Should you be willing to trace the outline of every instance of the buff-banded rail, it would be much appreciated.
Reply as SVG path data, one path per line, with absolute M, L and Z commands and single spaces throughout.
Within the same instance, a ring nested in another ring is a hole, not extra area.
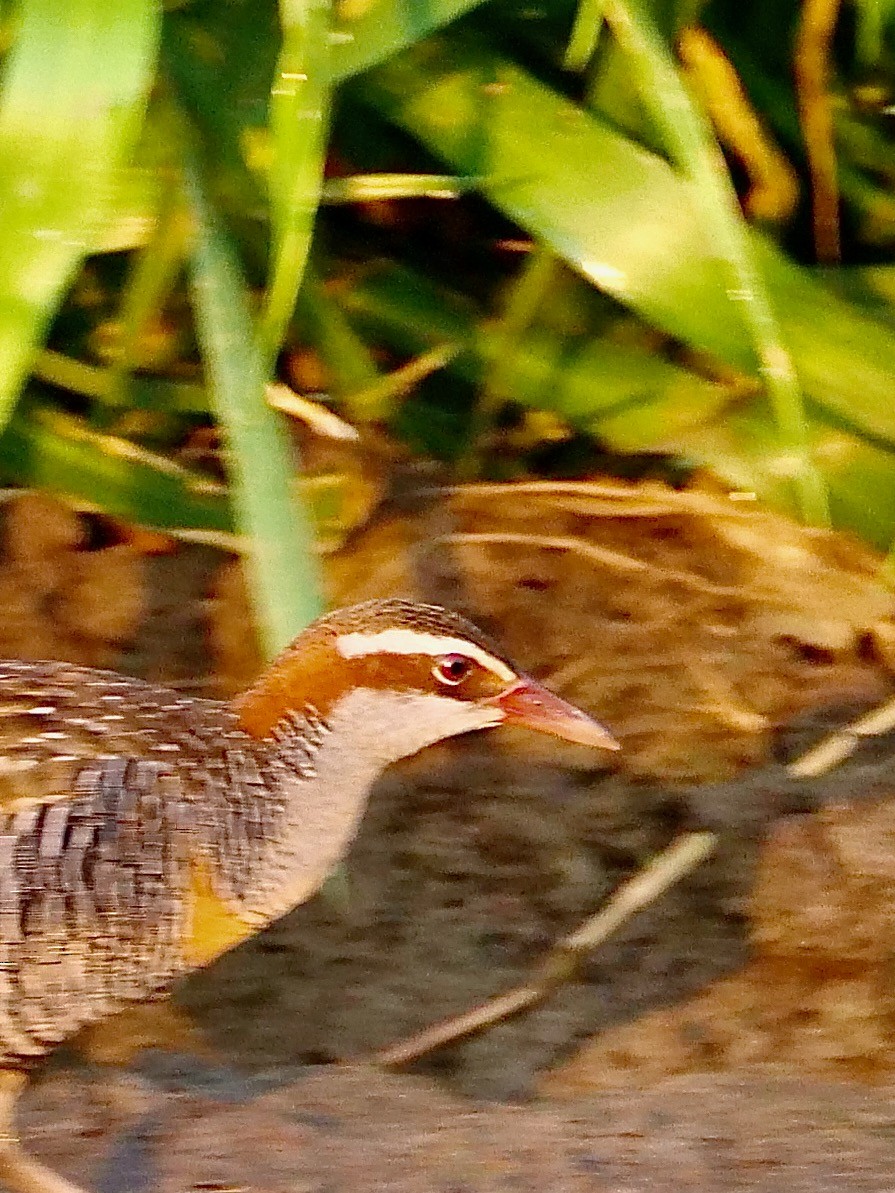
M 135 1002 L 156 998 L 184 974 L 200 968 L 314 894 L 345 853 L 357 829 L 371 785 L 388 765 L 450 736 L 510 723 L 601 749 L 618 748 L 605 728 L 519 671 L 472 623 L 440 607 L 388 599 L 328 614 L 307 628 L 250 689 L 230 703 L 199 699 L 121 675 L 55 662 L 0 662 L 0 1180 L 17 1193 L 78 1193 L 74 1185 L 31 1157 L 20 1145 L 14 1123 L 17 1099 L 31 1071 L 61 1040 Z

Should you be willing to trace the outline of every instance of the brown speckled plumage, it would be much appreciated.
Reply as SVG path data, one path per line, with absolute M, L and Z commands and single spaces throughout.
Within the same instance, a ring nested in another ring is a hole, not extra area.
M 74 1193 L 74 1188 L 27 1157 L 16 1144 L 10 1121 L 24 1072 L 66 1036 L 134 1001 L 153 997 L 185 971 L 200 967 L 314 893 L 347 848 L 356 830 L 370 786 L 388 764 L 443 738 L 509 721 L 609 749 L 615 744 L 597 724 L 514 671 L 485 635 L 463 619 L 438 607 L 384 600 L 331 614 L 309 627 L 252 688 L 231 704 L 187 698 L 163 687 L 63 663 L 0 662 L 0 1178 L 20 1193 Z
M 281 658 L 290 687 L 290 704 L 275 703 L 270 730 L 263 738 L 244 731 L 237 710 L 221 702 L 192 699 L 153 684 L 63 663 L 0 662 L 0 1067 L 26 1066 L 80 1026 L 109 1014 L 126 1002 L 151 996 L 196 963 L 184 944 L 190 932 L 193 867 L 201 859 L 214 894 L 258 927 L 287 907 L 271 888 L 271 873 L 291 865 L 307 872 L 298 892 L 306 897 L 325 875 L 311 856 L 278 857 L 278 846 L 296 819 L 307 820 L 308 837 L 315 843 L 316 757 L 327 736 L 334 693 L 332 664 L 295 676 L 340 634 L 402 626 L 430 634 L 462 637 L 501 658 L 486 636 L 459 616 L 437 607 L 382 600 L 321 617 Z M 325 816 L 318 827 L 339 837 L 338 855 L 357 817 L 358 783 L 364 790 L 375 774 L 363 766 L 345 796 L 344 827 Z M 302 687 L 322 690 L 328 707 L 321 714 Z M 322 794 L 336 807 L 344 793 L 332 789 Z M 271 680 L 261 679 L 258 690 L 268 699 Z M 333 863 L 332 850 L 324 850 L 326 865 Z
M 287 774 L 277 747 L 262 747 L 241 730 L 227 705 L 184 698 L 174 692 L 118 676 L 64 664 L 0 663 L 0 1066 L 21 1063 L 40 1055 L 83 1023 L 102 1017 L 125 1001 L 150 996 L 188 966 L 181 946 L 186 933 L 191 859 L 206 856 L 223 898 L 241 898 L 257 879 L 265 842 L 283 805 Z

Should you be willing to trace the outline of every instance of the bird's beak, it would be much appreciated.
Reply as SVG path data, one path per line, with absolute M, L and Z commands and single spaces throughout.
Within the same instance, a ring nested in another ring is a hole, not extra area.
M 581 710 L 557 696 L 531 678 L 524 675 L 518 682 L 494 701 L 504 715 L 504 723 L 548 734 L 568 741 L 606 750 L 619 750 L 620 746 L 606 729 Z

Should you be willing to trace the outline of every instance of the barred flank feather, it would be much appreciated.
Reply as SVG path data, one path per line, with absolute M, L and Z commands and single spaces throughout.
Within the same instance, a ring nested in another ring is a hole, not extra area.
M 170 690 L 118 675 L 59 663 L 0 662 L 0 1070 L 26 1067 L 80 1027 L 166 988 L 179 974 L 208 962 L 314 892 L 351 841 L 371 783 L 388 763 L 442 737 L 493 724 L 500 718 L 489 699 L 516 676 L 481 633 L 462 619 L 438 607 L 384 600 L 331 614 L 308 628 L 261 680 L 233 705 L 184 697 Z M 475 666 L 464 696 L 439 691 L 432 667 L 441 655 L 465 648 Z

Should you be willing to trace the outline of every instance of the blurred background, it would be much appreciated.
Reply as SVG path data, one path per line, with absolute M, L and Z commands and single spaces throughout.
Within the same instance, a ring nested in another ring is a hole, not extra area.
M 0 0 L 0 653 L 111 666 L 201 695 L 229 696 L 324 606 L 395 594 L 442 600 L 488 625 L 523 665 L 606 721 L 625 748 L 612 775 L 579 752 L 513 738 L 445 746 L 407 764 L 380 786 L 339 892 L 317 899 L 187 984 L 179 996 L 184 1019 L 118 1025 L 86 1050 L 94 1060 L 132 1060 L 147 1044 L 168 1056 L 152 1080 L 196 1082 L 212 1058 L 258 1074 L 362 1055 L 507 988 L 691 822 L 691 793 L 731 829 L 710 861 L 593 956 L 543 1007 L 421 1061 L 422 1069 L 467 1095 L 549 1097 L 776 1065 L 792 1077 L 889 1081 L 894 1065 L 895 817 L 887 803 L 849 806 L 863 787 L 845 762 L 834 806 L 814 817 L 743 827 L 756 782 L 857 712 L 892 698 L 895 655 L 895 3 L 884 0 L 341 0 Z M 74 1112 L 81 1085 L 45 1086 L 34 1123 Z M 884 796 L 890 743 L 875 744 Z
M 541 478 L 643 477 L 732 495 L 816 527 L 833 526 L 886 553 L 895 533 L 895 490 L 890 482 L 893 250 L 891 8 L 885 1 L 733 4 L 641 0 L 636 4 L 376 0 L 354 3 L 169 3 L 129 0 L 110 14 L 95 1 L 4 3 L 0 108 L 0 411 L 0 467 L 8 483 L 58 492 L 71 505 L 240 552 L 253 540 L 251 585 L 265 651 L 290 634 L 321 600 L 310 544 L 335 549 L 364 521 L 398 472 L 427 470 L 434 483 Z

